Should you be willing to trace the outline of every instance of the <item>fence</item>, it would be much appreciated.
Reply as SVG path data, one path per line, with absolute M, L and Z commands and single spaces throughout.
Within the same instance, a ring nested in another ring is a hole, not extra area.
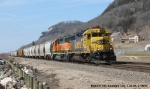
M 19 77 L 23 77 L 26 85 L 28 89 L 50 89 L 49 86 L 45 85 L 44 86 L 41 82 L 40 84 L 38 80 L 37 82 L 37 79 L 33 77 L 32 77 L 27 74 L 22 70 L 13 64 L 14 63 L 9 62 L 8 63 L 15 72 L 16 70 L 16 72 Z

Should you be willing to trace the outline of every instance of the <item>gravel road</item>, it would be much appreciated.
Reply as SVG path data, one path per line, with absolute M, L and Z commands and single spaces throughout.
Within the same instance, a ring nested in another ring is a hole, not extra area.
M 14 60 L 20 63 L 21 64 L 33 66 L 33 67 L 38 69 L 41 76 L 44 76 L 37 79 L 41 81 L 46 81 L 50 84 L 51 88 L 52 89 L 117 89 L 131 89 L 135 88 L 145 89 L 150 89 L 150 73 L 135 72 L 131 71 L 108 68 L 105 68 L 97 66 L 83 65 L 82 63 L 80 64 L 68 63 L 57 61 L 51 61 L 35 59 L 21 58 L 15 58 Z

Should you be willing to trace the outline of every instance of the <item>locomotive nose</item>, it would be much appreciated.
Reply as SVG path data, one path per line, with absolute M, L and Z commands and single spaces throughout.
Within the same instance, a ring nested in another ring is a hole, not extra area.
M 103 59 L 107 59 L 109 57 L 105 54 L 103 54 L 102 57 Z

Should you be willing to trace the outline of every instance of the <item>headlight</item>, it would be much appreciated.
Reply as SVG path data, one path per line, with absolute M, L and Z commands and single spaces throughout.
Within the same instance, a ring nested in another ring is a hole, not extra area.
M 114 49 L 110 47 L 110 50 Z

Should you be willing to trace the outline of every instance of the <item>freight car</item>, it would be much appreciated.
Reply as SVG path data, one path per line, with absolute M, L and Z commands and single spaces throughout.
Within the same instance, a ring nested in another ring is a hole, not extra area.
M 24 54 L 23 49 L 19 49 L 18 51 L 17 49 L 17 56 L 22 57 L 24 57 Z
M 52 57 L 52 41 L 48 41 L 50 42 L 45 42 L 45 58 L 47 59 L 51 59 Z
M 10 56 L 12 56 L 16 57 L 17 56 L 17 52 L 16 51 L 12 51 L 11 53 L 10 51 Z
M 93 27 L 86 30 L 72 34 L 73 35 L 70 35 L 56 39 L 53 41 L 51 41 L 37 45 L 32 46 L 27 48 L 21 49 L 17 51 L 17 56 L 21 56 L 37 58 L 42 58 L 58 60 L 69 61 L 78 61 L 96 63 L 105 63 L 110 64 L 116 61 L 116 57 L 115 55 L 113 46 L 110 40 L 110 33 L 107 29 L 99 27 Z M 22 50 L 24 51 L 21 51 Z

